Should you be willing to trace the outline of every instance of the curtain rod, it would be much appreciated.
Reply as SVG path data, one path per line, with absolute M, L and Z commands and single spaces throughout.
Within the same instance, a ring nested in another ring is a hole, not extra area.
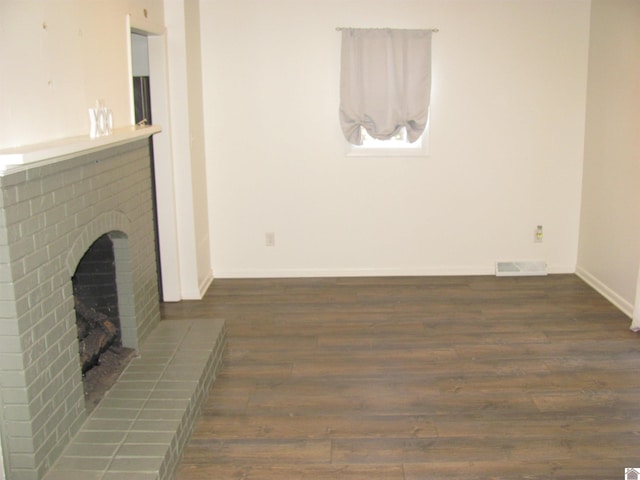
M 407 29 L 405 30 L 425 31 L 429 31 L 435 33 L 439 32 L 439 29 L 435 28 L 431 28 L 433 29 Z M 340 31 L 354 29 L 358 29 L 360 28 L 350 27 L 336 27 L 336 31 Z M 363 28 L 361 29 L 378 30 L 388 30 L 392 28 Z

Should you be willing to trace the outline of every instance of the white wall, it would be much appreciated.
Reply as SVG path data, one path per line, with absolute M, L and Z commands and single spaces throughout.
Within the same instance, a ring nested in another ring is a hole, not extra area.
M 199 29 L 199 11 L 197 1 L 187 1 L 165 0 L 165 10 L 169 59 L 169 80 L 171 88 L 171 117 L 176 186 L 176 223 L 179 234 L 178 249 L 180 259 L 181 299 L 200 299 L 213 279 L 210 258 L 207 191 L 204 152 L 202 97 L 202 83 Z
M 3 0 L 0 6 L 0 148 L 44 142 L 49 140 L 85 134 L 89 132 L 88 108 L 94 106 L 96 99 L 102 98 L 112 110 L 116 127 L 129 125 L 131 116 L 129 97 L 130 79 L 127 74 L 128 70 L 126 15 L 163 25 L 163 10 L 157 1 L 129 0 L 96 1 L 90 2 L 79 0 L 60 1 L 46 0 L 33 1 Z
M 165 16 L 165 5 L 179 12 L 190 9 L 196 12 L 187 20 L 197 27 L 197 2 L 189 1 L 186 8 L 182 0 L 41 0 L 34 1 L 0 0 L 0 150 L 16 146 L 30 145 L 89 133 L 88 109 L 100 98 L 113 110 L 115 128 L 131 125 L 132 117 L 128 14 L 133 27 L 159 35 L 150 39 L 155 52 L 154 65 L 161 65 L 164 70 L 172 69 L 173 84 L 152 75 L 152 97 L 158 94 L 153 86 L 163 85 L 164 95 L 168 99 L 161 115 L 154 111 L 154 122 L 163 126 L 163 132 L 155 136 L 156 170 L 160 209 L 160 244 L 162 251 L 164 293 L 166 299 L 199 298 L 212 278 L 209 251 L 209 236 L 203 151 L 201 96 L 186 79 L 195 78 L 200 82 L 199 53 L 185 63 L 185 46 L 193 42 L 193 28 L 185 29 L 185 13 L 177 19 L 183 22 L 175 24 L 176 18 Z M 165 24 L 165 17 L 169 19 L 166 40 L 162 35 Z M 167 121 L 175 116 L 175 122 Z
M 640 136 L 637 131 L 640 124 L 640 3 L 636 0 L 594 0 L 592 6 L 591 23 L 583 193 L 578 264 L 577 272 L 627 314 L 632 314 L 640 256 Z
M 191 129 L 190 134 L 192 172 L 191 184 L 193 200 L 194 222 L 194 241 L 193 248 L 197 261 L 198 299 L 203 296 L 213 279 L 210 252 L 210 233 L 208 213 L 207 174 L 205 155 L 203 97 L 202 76 L 202 64 L 199 1 L 186 1 L 185 8 L 187 59 L 187 64 L 189 73 L 188 92 Z
M 201 0 L 202 44 L 208 178 L 214 273 L 217 277 L 386 274 L 465 274 L 492 273 L 495 260 L 546 259 L 551 272 L 573 272 L 576 265 L 583 151 L 590 1 L 586 0 L 324 0 Z M 338 125 L 340 36 L 336 26 L 416 28 L 440 28 L 434 36 L 431 153 L 430 158 L 345 158 L 345 145 Z M 545 227 L 544 243 L 535 245 L 533 231 L 538 223 Z M 265 232 L 275 232 L 275 247 L 265 247 Z

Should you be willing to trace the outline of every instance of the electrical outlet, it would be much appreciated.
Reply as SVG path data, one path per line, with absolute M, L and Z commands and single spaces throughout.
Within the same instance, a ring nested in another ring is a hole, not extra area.
M 534 238 L 534 242 L 537 243 L 542 243 L 543 241 L 543 227 L 542 225 L 538 225 L 535 230 Z
M 272 232 L 269 232 L 265 233 L 265 246 L 270 247 L 276 246 L 275 245 L 275 234 Z

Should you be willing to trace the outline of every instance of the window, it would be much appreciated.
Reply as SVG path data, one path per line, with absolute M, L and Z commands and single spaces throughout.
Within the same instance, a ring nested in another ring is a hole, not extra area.
M 406 129 L 403 128 L 399 133 L 387 140 L 379 140 L 370 136 L 362 126 L 360 127 L 363 142 L 362 145 L 355 145 L 347 142 L 346 156 L 429 156 L 429 123 L 418 140 L 412 143 L 408 142 Z
M 382 155 L 386 156 L 401 155 L 426 155 L 428 142 L 428 122 L 431 87 L 431 36 L 432 30 L 358 29 L 342 29 L 340 121 L 344 136 L 349 144 L 347 155 Z

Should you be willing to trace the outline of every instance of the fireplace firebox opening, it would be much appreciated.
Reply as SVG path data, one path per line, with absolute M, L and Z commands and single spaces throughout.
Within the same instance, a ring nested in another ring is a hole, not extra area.
M 116 232 L 101 236 L 91 245 L 80 261 L 72 278 L 80 361 L 82 372 L 86 408 L 89 412 L 93 410 L 108 389 L 112 386 L 135 353 L 135 349 L 123 345 L 122 329 L 121 324 L 119 290 L 123 289 L 123 285 L 118 285 L 118 269 L 125 265 L 118 265 L 118 248 L 114 249 L 114 244 L 126 247 L 126 238 Z M 124 240 L 124 245 L 118 242 Z

